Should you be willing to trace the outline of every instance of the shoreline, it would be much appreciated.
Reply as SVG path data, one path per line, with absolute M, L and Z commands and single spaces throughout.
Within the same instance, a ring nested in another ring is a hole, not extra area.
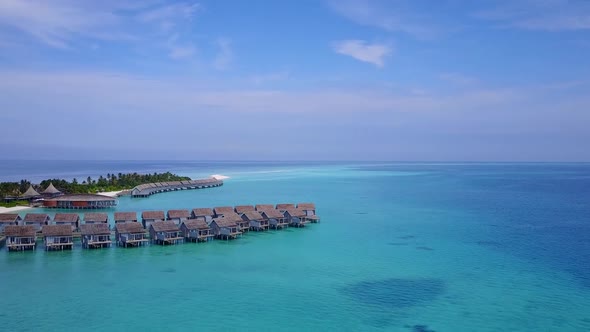
M 126 190 L 118 190 L 120 191 L 99 192 L 96 194 L 99 195 L 111 197 L 118 197 L 118 195 L 124 191 Z M 125 189 L 127 190 L 129 189 Z
M 16 206 L 14 207 L 0 207 L 0 213 L 10 213 L 19 212 L 23 210 L 32 209 L 32 207 L 28 206 Z

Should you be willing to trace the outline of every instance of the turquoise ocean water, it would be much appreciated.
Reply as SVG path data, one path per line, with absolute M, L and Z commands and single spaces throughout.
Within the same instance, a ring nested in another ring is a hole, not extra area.
M 125 249 L 83 250 L 78 246 L 73 251 L 53 252 L 0 253 L 0 326 L 7 331 L 104 330 L 225 330 L 446 331 L 590 331 L 590 164 L 390 164 L 378 163 L 340 164 L 256 163 L 85 163 L 63 165 L 56 162 L 48 172 L 3 165 L 5 179 L 24 177 L 28 171 L 41 177 L 59 174 L 62 178 L 111 172 L 168 170 L 194 177 L 220 173 L 231 177 L 222 188 L 165 193 L 142 199 L 120 198 L 116 211 L 162 210 L 227 205 L 314 201 L 323 222 L 303 228 L 245 234 L 240 240 Z

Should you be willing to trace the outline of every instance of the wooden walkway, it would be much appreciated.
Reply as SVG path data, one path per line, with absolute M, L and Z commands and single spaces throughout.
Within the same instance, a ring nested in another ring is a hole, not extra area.
M 144 184 L 137 186 L 131 190 L 131 197 L 148 197 L 154 194 L 166 192 L 182 190 L 199 189 L 218 187 L 223 185 L 223 181 L 213 178 L 205 179 L 183 181 L 162 182 L 154 183 Z

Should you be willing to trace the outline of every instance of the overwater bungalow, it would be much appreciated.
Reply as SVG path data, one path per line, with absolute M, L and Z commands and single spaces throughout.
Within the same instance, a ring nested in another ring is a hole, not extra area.
M 46 198 L 51 198 L 56 197 L 62 195 L 62 192 L 55 188 L 53 184 L 51 183 L 50 183 L 47 188 L 43 191 L 41 193 L 42 196 Z
M 115 236 L 117 244 L 124 247 L 133 246 L 140 246 L 148 242 L 145 231 L 140 223 L 136 222 L 122 222 L 115 225 Z
M 215 218 L 219 218 L 229 214 L 235 214 L 234 208 L 230 206 L 225 206 L 221 207 L 214 207 L 213 210 L 215 217 Z
M 22 222 L 23 225 L 31 225 L 35 226 L 36 231 L 41 231 L 42 227 L 49 224 L 51 219 L 50 218 L 48 214 L 38 213 L 27 213 L 23 219 Z
M 269 221 L 263 217 L 261 213 L 257 211 L 249 211 L 247 212 L 246 212 L 241 215 L 242 219 L 249 222 L 249 228 L 258 231 L 263 231 L 268 229 L 269 225 Z
M 284 203 L 282 204 L 278 204 L 276 205 L 276 209 L 283 213 L 288 209 L 293 209 L 295 208 L 295 204 L 288 203 Z
M 191 213 L 187 210 L 169 210 L 167 213 L 167 220 L 173 221 L 176 225 L 180 225 L 183 222 L 189 219 Z
M 11 225 L 19 225 L 19 224 L 22 220 L 22 219 L 18 214 L 14 213 L 8 213 L 4 214 L 0 214 L 0 233 L 4 232 L 5 227 Z
M 204 220 L 200 219 L 191 219 L 182 222 L 180 226 L 180 230 L 185 240 L 193 242 L 206 242 L 214 236 L 208 224 Z
M 172 221 L 155 221 L 150 224 L 149 231 L 152 242 L 163 245 L 168 244 L 176 244 L 182 242 L 183 238 L 180 233 L 179 227 Z
M 142 224 L 145 229 L 149 229 L 151 224 L 155 222 L 161 221 L 165 221 L 166 219 L 164 212 L 165 211 L 146 211 L 142 212 Z
M 210 224 L 214 216 L 214 211 L 210 208 L 196 208 L 192 210 L 191 215 L 191 219 L 203 220 L 208 224 Z
M 269 225 L 269 227 L 276 229 L 281 229 L 288 226 L 288 222 L 287 218 L 285 218 L 284 214 L 279 211 L 275 209 L 270 209 L 262 211 L 262 216 L 268 221 Z
M 255 207 L 252 205 L 238 205 L 240 206 L 235 206 L 234 210 L 237 214 L 241 215 L 247 212 L 254 211 L 255 211 Z
M 290 226 L 299 227 L 304 227 L 307 222 L 306 218 L 305 220 L 305 216 L 306 216 L 304 211 L 296 208 L 289 208 L 291 209 L 287 209 L 284 213 L 285 218 L 288 220 Z
M 135 212 L 115 212 L 114 214 L 114 218 L 115 224 L 124 223 L 129 223 L 138 222 L 137 213 Z
M 6 225 L 4 231 L 6 238 L 6 246 L 9 251 L 34 250 L 36 246 L 36 231 L 34 226 L 30 225 L 25 225 L 21 226 L 17 225 Z
M 56 225 L 69 225 L 72 227 L 72 231 L 75 231 L 79 226 L 80 219 L 78 214 L 76 213 L 56 213 L 53 220 L 53 224 Z
M 85 213 L 83 219 L 84 223 L 87 224 L 101 224 L 105 223 L 108 224 L 108 214 L 106 213 Z
M 111 235 L 110 230 L 108 224 L 104 223 L 98 223 L 94 224 L 84 224 L 80 226 L 82 246 L 87 249 L 100 248 L 105 248 L 110 246 L 111 242 L 110 235 Z
M 71 250 L 73 246 L 73 238 L 72 229 L 70 225 L 45 225 L 42 229 L 43 236 L 44 240 L 45 250 Z
M 297 203 L 297 208 L 305 212 L 305 219 L 313 223 L 316 223 L 320 221 L 320 218 L 316 215 L 316 211 L 315 204 L 313 203 Z
M 231 217 L 227 218 L 221 217 L 223 218 L 217 218 L 213 219 L 210 225 L 214 236 L 218 238 L 225 239 L 234 239 L 243 233 L 239 229 L 239 228 L 236 222 L 236 219 Z
M 234 212 L 230 213 L 226 213 L 223 218 L 228 218 L 232 220 L 237 224 L 239 231 L 243 233 L 249 231 L 250 227 L 249 221 L 244 220 L 241 216 Z
M 267 210 L 274 210 L 275 208 L 273 204 L 259 204 L 255 205 L 255 210 L 261 212 Z

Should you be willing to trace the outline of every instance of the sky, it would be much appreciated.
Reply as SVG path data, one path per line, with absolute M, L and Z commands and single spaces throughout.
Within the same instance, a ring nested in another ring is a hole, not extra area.
M 590 161 L 590 0 L 489 0 L 473 1 L 445 0 L 319 0 L 279 1 L 243 0 L 187 1 L 0 0 L 0 159 L 279 160 L 488 161 Z

